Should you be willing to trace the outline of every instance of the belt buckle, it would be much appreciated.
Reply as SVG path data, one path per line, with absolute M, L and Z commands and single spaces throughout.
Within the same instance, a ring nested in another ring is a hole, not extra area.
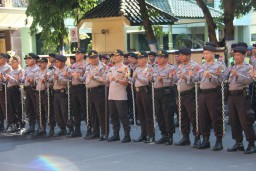
M 139 92 L 140 91 L 139 87 L 135 87 L 136 92 Z

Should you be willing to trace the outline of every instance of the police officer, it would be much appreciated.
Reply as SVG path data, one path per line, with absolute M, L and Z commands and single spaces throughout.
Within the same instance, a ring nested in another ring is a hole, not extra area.
M 149 60 L 148 64 L 149 66 L 154 67 L 156 66 L 156 59 L 157 53 L 152 51 L 151 50 L 148 54 L 148 62 Z
M 8 56 L 6 54 L 2 53 L 0 55 L 0 132 L 4 131 L 4 120 L 6 113 L 5 114 L 6 110 L 5 96 L 6 92 L 5 93 L 6 80 L 5 75 L 11 71 L 11 66 L 7 64 L 7 62 Z M 7 122 L 7 128 L 9 127 L 8 120 Z M 6 119 L 8 119 L 7 117 Z
M 26 96 L 25 109 L 29 117 L 29 125 L 30 127 L 24 132 L 23 133 L 24 135 L 33 134 L 34 134 L 35 130 L 36 118 L 36 102 L 35 91 L 34 93 L 35 85 L 34 83 L 35 79 L 35 75 L 37 71 L 38 73 L 39 68 L 36 64 L 36 61 L 39 57 L 33 53 L 29 53 L 29 54 L 24 57 L 26 58 L 24 58 L 27 65 L 26 69 L 25 70 L 24 85 L 24 89 L 26 93 Z
M 163 50 L 161 50 L 158 54 L 158 60 L 157 58 L 158 65 L 154 68 L 152 78 L 153 76 L 154 88 L 154 95 L 155 107 L 159 126 L 162 136 L 158 141 L 156 141 L 157 144 L 161 144 L 172 145 L 173 143 L 173 135 L 175 132 L 174 119 L 174 115 L 176 103 L 175 98 L 175 93 L 173 89 L 174 84 L 175 86 L 176 77 L 175 72 L 175 68 L 167 63 L 168 61 L 168 55 L 167 51 Z
M 48 114 L 48 110 L 47 83 L 47 71 L 48 59 L 42 57 L 37 60 L 40 70 L 36 73 L 35 78 L 36 87 L 35 91 L 36 95 L 36 108 L 38 124 L 38 128 L 35 133 L 34 135 L 36 136 L 41 135 L 45 135 L 46 133 L 46 124 L 49 124 L 50 128 L 49 134 L 47 135 L 51 136 L 53 135 L 48 135 L 54 133 L 54 129 L 55 123 L 53 116 L 49 113 Z M 48 121 L 49 119 L 49 123 L 47 123 Z
M 228 64 L 228 66 L 230 66 L 234 65 L 234 53 L 233 49 L 239 45 L 237 43 L 233 43 L 232 45 L 231 43 L 231 50 L 229 59 Z
M 199 68 L 199 65 L 191 59 L 191 51 L 188 47 L 183 47 L 179 49 L 180 59 L 182 63 L 179 67 L 178 74 L 177 72 L 178 81 L 177 90 L 179 91 L 181 98 L 180 106 L 181 110 L 181 125 L 181 129 L 183 136 L 183 138 L 178 142 L 174 145 L 181 146 L 189 145 L 191 144 L 189 136 L 190 132 L 190 123 L 192 126 L 192 131 L 194 135 L 195 139 L 194 140 L 193 148 L 197 148 L 200 143 L 200 135 L 196 128 L 196 114 L 195 107 L 196 109 L 195 102 L 195 77 Z
M 75 128 L 74 132 L 73 129 L 68 137 L 80 137 L 82 136 L 80 127 L 81 121 L 81 115 L 83 112 L 84 114 L 86 110 L 85 101 L 85 92 L 86 94 L 85 86 L 82 79 L 81 79 L 85 72 L 85 69 L 87 65 L 84 59 L 85 51 L 83 48 L 78 48 L 75 52 L 76 63 L 73 64 L 71 68 L 72 79 L 71 94 L 71 102 L 72 110 L 74 113 L 74 123 Z M 72 127 L 72 125 L 69 125 L 69 127 Z
M 136 99 L 136 104 L 138 111 L 140 120 L 141 128 L 141 134 L 139 138 L 133 141 L 138 142 L 139 142 L 143 141 L 149 143 L 151 143 L 155 141 L 155 136 L 153 120 L 153 112 L 151 107 L 152 105 L 152 95 L 151 91 L 150 80 L 152 72 L 152 67 L 151 67 L 147 64 L 148 54 L 144 51 L 142 51 L 138 53 L 138 59 L 139 67 L 137 67 L 133 73 L 133 79 L 135 83 Z
M 109 104 L 109 108 L 111 120 L 112 121 L 113 131 L 114 135 L 108 139 L 108 142 L 117 141 L 121 140 L 120 139 L 119 133 L 120 129 L 120 120 L 122 124 L 124 129 L 125 135 L 122 141 L 122 143 L 126 143 L 131 141 L 130 134 L 130 129 L 128 113 L 127 98 L 127 94 L 126 87 L 128 86 L 128 82 L 127 77 L 128 79 L 129 74 L 128 72 L 129 68 L 123 64 L 123 60 L 124 56 L 123 52 L 120 50 L 115 50 L 113 58 L 114 66 L 110 68 L 107 78 L 110 83 L 109 90 L 109 98 L 108 96 Z
M 256 153 L 255 144 L 256 137 L 253 125 L 255 118 L 255 113 L 251 110 L 251 106 L 249 102 L 249 95 L 248 91 L 249 85 L 253 81 L 249 74 L 253 70 L 251 64 L 246 64 L 244 60 L 246 55 L 246 48 L 242 46 L 238 46 L 233 49 L 234 53 L 235 65 L 228 68 L 227 72 L 225 74 L 228 79 L 229 85 L 228 100 L 228 104 L 232 134 L 232 138 L 237 142 L 232 147 L 227 149 L 228 152 L 238 151 L 243 151 L 246 154 Z M 248 146 L 244 151 L 243 140 L 243 131 L 248 142 L 249 142 Z
M 59 126 L 60 130 L 55 136 L 65 136 L 67 133 L 66 129 L 68 116 L 68 97 L 66 91 L 68 79 L 68 73 L 70 72 L 65 64 L 66 60 L 67 60 L 66 56 L 60 55 L 56 55 L 55 60 L 56 58 L 56 70 L 54 71 L 52 80 L 54 84 L 53 86 L 54 98 L 54 113 L 57 124 Z
M 6 79 L 8 83 L 7 87 L 8 105 L 8 111 L 9 109 L 8 115 L 9 113 L 8 118 L 9 122 L 13 124 L 12 127 L 13 128 L 9 130 L 10 133 L 17 132 L 21 129 L 25 127 L 25 123 L 23 123 L 22 118 L 22 112 L 23 112 L 21 108 L 21 100 L 20 83 L 22 82 L 24 75 L 24 71 L 20 66 L 20 57 L 16 56 L 15 56 L 11 58 L 10 63 L 11 61 L 12 70 L 7 74 L 6 75 Z
M 222 105 L 221 100 L 222 98 L 220 89 L 221 81 L 223 81 L 223 77 L 221 74 L 224 67 L 221 63 L 214 60 L 216 49 L 215 43 L 208 42 L 203 48 L 204 52 L 205 63 L 201 66 L 198 74 L 200 82 L 199 106 L 199 116 L 201 132 L 203 136 L 203 140 L 202 144 L 198 146 L 198 149 L 203 149 L 210 148 L 209 135 L 210 137 L 210 127 L 212 124 L 216 138 L 216 143 L 214 147 L 213 146 L 213 151 L 218 151 L 223 149 L 222 141 L 223 131 L 223 123 L 221 105 Z
M 90 136 L 86 136 L 85 139 L 90 139 L 99 138 L 99 141 L 103 141 L 107 139 L 108 135 L 108 116 L 105 116 L 105 98 L 103 98 L 105 95 L 105 87 L 104 83 L 106 82 L 107 70 L 108 69 L 106 65 L 99 61 L 99 56 L 97 51 L 93 50 L 88 53 L 88 55 L 90 64 L 86 67 L 85 77 L 86 81 L 85 81 L 87 89 L 88 89 L 88 106 L 90 117 L 88 118 L 92 120 L 92 122 L 93 134 Z
M 51 53 L 48 55 L 49 63 L 48 69 L 52 69 L 54 67 L 55 69 L 55 58 L 56 54 L 52 53 Z

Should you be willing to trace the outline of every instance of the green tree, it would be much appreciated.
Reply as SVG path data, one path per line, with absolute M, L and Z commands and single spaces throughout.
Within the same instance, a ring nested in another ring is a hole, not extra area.
M 69 17 L 73 17 L 78 21 L 83 13 L 96 5 L 97 0 L 40 0 L 29 0 L 29 3 L 26 12 L 27 17 L 32 17 L 33 21 L 30 27 L 30 34 L 32 35 L 36 34 L 40 32 L 40 36 L 43 45 L 46 49 L 57 45 L 60 52 L 64 46 L 64 40 L 68 35 L 68 30 L 64 24 L 64 20 Z

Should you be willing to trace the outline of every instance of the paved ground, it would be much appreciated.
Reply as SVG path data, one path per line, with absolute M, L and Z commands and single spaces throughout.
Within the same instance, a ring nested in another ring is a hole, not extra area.
M 37 138 L 29 136 L 23 136 L 0 134 L 0 171 L 73 171 L 96 170 L 117 171 L 121 170 L 144 171 L 158 170 L 165 171 L 175 170 L 184 171 L 190 170 L 203 171 L 244 171 L 254 171 L 256 168 L 256 154 L 249 155 L 245 155 L 241 152 L 230 153 L 226 152 L 226 148 L 232 146 L 234 142 L 231 138 L 229 125 L 227 127 L 227 132 L 224 138 L 224 146 L 225 150 L 218 152 L 213 152 L 211 149 L 207 150 L 197 150 L 189 146 L 185 147 L 138 143 L 131 143 L 123 144 L 119 142 L 100 142 L 97 140 L 85 140 L 82 138 L 69 139 L 64 137 L 60 138 L 51 138 L 41 137 Z M 133 126 L 131 136 L 136 139 L 139 134 L 139 126 L 135 131 Z M 177 141 L 182 137 L 178 129 L 177 130 L 174 139 Z M 211 136 L 211 144 L 213 147 L 215 140 Z M 157 139 L 161 135 L 157 131 Z

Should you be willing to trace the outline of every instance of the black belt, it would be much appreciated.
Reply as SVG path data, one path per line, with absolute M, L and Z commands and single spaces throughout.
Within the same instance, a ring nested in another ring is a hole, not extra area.
M 161 88 L 154 88 L 155 93 L 156 92 L 159 92 L 167 90 L 172 90 L 172 88 L 170 87 L 163 87 Z
M 73 85 L 70 87 L 75 88 L 85 88 L 85 85 L 83 84 L 76 84 L 78 85 Z
M 232 90 L 227 93 L 231 96 L 234 96 L 243 95 L 243 92 L 245 91 L 241 90 Z
M 40 92 L 41 94 L 46 93 L 46 90 L 41 90 Z M 39 94 L 39 90 L 35 90 L 35 93 L 38 94 Z
M 88 91 L 92 91 L 100 89 L 105 88 L 105 85 L 101 85 L 99 86 L 88 88 Z
M 66 92 L 65 89 L 60 89 L 56 90 L 53 90 L 54 94 L 65 93 Z
M 9 90 L 14 89 L 19 89 L 21 87 L 19 85 L 15 85 L 15 86 L 8 87 L 8 89 L 11 89 Z
M 191 90 L 181 91 L 180 94 L 181 96 L 185 96 L 191 94 L 192 94 L 196 91 L 195 90 L 193 87 Z
M 200 93 L 205 94 L 215 93 L 219 90 L 217 88 L 213 88 L 211 89 L 200 89 Z
M 144 92 L 149 90 L 149 86 L 142 86 L 140 87 L 135 87 L 135 91 L 137 92 L 141 92 L 144 91 Z

